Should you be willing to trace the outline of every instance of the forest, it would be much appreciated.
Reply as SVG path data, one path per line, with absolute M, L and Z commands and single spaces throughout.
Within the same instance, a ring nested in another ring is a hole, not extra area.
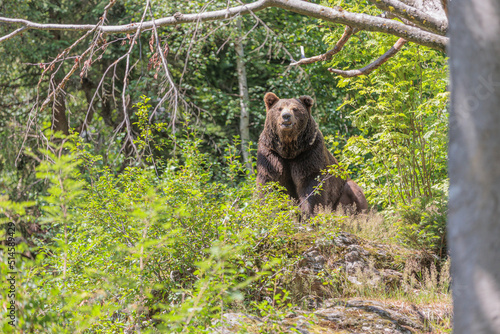
M 439 0 L 260 0 L 256 1 L 144 0 L 10 0 L 0 2 L 0 264 L 2 287 L 0 291 L 0 333 L 451 333 L 453 318 L 448 221 L 449 208 L 450 78 L 448 47 L 448 2 Z M 362 188 L 370 209 L 359 214 L 325 208 L 305 217 L 298 204 L 276 182 L 257 187 L 257 146 L 267 118 L 264 96 L 269 91 L 286 100 L 308 95 L 314 101 L 311 114 L 337 162 L 323 173 L 353 180 Z

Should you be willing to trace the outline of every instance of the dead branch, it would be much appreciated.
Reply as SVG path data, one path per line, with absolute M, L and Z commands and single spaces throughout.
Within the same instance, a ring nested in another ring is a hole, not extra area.
M 122 100 L 123 118 L 122 124 L 119 125 L 115 131 L 115 133 L 125 125 L 126 129 L 126 137 L 123 144 L 122 149 L 123 151 L 126 147 L 128 142 L 132 148 L 134 153 L 138 153 L 138 151 L 134 141 L 130 119 L 127 110 L 130 101 L 130 97 L 126 93 L 128 82 L 128 76 L 131 70 L 130 65 L 130 56 L 131 54 L 137 39 L 141 33 L 143 24 L 149 7 L 150 0 L 147 0 L 145 9 L 143 13 L 140 21 L 136 28 L 135 34 L 131 40 L 129 49 L 125 55 L 126 64 L 123 81 L 122 96 L 121 95 Z
M 323 54 L 316 56 L 308 58 L 303 58 L 297 62 L 293 62 L 289 65 L 293 66 L 312 63 L 320 61 L 327 61 L 331 60 L 334 55 L 341 51 L 343 47 L 350 37 L 359 30 L 353 28 L 349 26 L 346 26 L 343 34 L 336 44 L 334 48 L 330 50 Z
M 23 32 L 23 31 L 28 29 L 28 27 L 24 26 L 16 30 L 9 34 L 2 37 L 0 37 L 0 43 L 8 40 L 14 37 Z
M 329 68 L 328 70 L 333 73 L 340 75 L 344 77 L 351 77 L 363 75 L 367 75 L 371 73 L 396 54 L 403 46 L 407 42 L 404 38 L 399 38 L 397 42 L 391 48 L 375 61 L 359 70 L 350 70 L 346 71 L 335 69 Z
M 82 59 L 84 59 L 91 50 L 90 46 L 89 48 L 82 53 L 80 57 L 75 59 L 75 63 L 69 72 L 65 76 L 57 86 L 47 97 L 40 107 L 40 111 L 43 111 L 45 107 L 49 104 L 56 94 L 62 89 L 64 89 L 66 83 L 69 79 L 72 76 L 79 66 Z M 54 63 L 69 52 L 72 48 L 78 44 L 94 31 L 95 29 L 88 32 L 62 53 L 52 62 Z M 44 73 L 50 69 L 50 67 L 47 67 L 42 74 L 39 84 L 40 84 L 42 78 Z M 54 76 L 54 72 L 52 76 Z
M 50 64 L 51 65 L 45 67 L 37 86 L 37 91 L 39 91 L 41 81 L 46 73 L 60 60 L 64 60 L 71 50 L 75 47 L 88 36 L 99 29 L 105 21 L 110 8 L 116 3 L 116 0 L 111 0 L 108 5 L 104 8 L 104 12 L 98 24 L 94 28 L 87 32 L 81 37 L 57 56 Z M 92 57 L 92 52 L 95 45 L 95 40 L 100 37 L 97 35 L 90 47 L 85 50 L 79 57 L 75 58 L 75 63 L 71 69 L 57 86 L 48 96 L 42 104 L 39 111 L 42 111 L 55 95 L 57 95 L 60 90 L 64 89 L 66 83 L 79 66 L 82 61 L 88 53 L 91 53 L 90 58 Z M 55 71 L 52 75 L 52 79 L 55 75 Z M 58 66 L 61 67 L 62 63 Z M 86 67 L 84 64 L 84 69 Z
M 186 23 L 229 19 L 239 15 L 260 11 L 269 7 L 275 7 L 283 9 L 330 22 L 346 25 L 362 30 L 388 33 L 422 45 L 430 47 L 444 52 L 448 43 L 448 38 L 416 27 L 412 27 L 400 22 L 366 14 L 348 12 L 339 8 L 331 8 L 300 0 L 259 0 L 254 2 L 230 8 L 198 14 L 185 14 L 177 13 L 171 16 L 156 20 L 156 26 L 161 27 Z M 23 25 L 26 29 L 49 30 L 88 31 L 94 29 L 101 33 L 107 34 L 114 33 L 129 33 L 139 30 L 145 30 L 153 28 L 153 21 L 147 21 L 141 24 L 133 23 L 126 25 L 107 26 L 68 24 L 40 24 L 28 20 L 0 17 L 0 23 Z
M 398 0 L 368 0 L 380 9 L 388 12 L 400 18 L 403 18 L 413 23 L 420 28 L 445 36 L 448 29 L 448 21 L 445 19 L 441 19 L 427 13 L 404 3 Z
M 155 40 L 157 51 L 160 57 L 163 68 L 165 72 L 166 77 L 170 86 L 170 90 L 165 94 L 157 105 L 152 114 L 149 120 L 151 120 L 156 112 L 157 108 L 166 100 L 168 95 L 172 93 L 174 101 L 173 102 L 173 114 L 171 126 L 172 126 L 172 131 L 175 135 L 175 124 L 177 116 L 178 110 L 178 103 L 180 98 L 180 93 L 168 68 L 168 65 L 159 37 L 156 24 L 155 23 L 154 15 L 150 7 L 149 10 L 153 25 L 153 35 Z

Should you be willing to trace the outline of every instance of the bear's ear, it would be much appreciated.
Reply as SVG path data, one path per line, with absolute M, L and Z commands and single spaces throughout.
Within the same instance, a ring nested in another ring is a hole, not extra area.
M 309 112 L 311 111 L 311 108 L 314 103 L 314 100 L 309 96 L 303 96 L 299 97 L 299 99 L 306 107 Z
M 279 100 L 279 98 L 273 93 L 269 92 L 265 94 L 264 100 L 266 107 L 266 111 L 272 108 Z

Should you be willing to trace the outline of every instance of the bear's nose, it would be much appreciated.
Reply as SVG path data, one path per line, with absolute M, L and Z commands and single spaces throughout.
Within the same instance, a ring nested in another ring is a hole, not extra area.
M 292 115 L 290 115 L 292 114 L 288 112 L 284 112 L 281 114 L 281 118 L 282 117 L 284 121 L 289 121 Z

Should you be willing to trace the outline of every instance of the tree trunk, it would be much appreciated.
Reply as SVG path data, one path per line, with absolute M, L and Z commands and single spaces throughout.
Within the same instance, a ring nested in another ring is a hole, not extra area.
M 92 103 L 93 94 L 94 84 L 87 78 L 83 78 L 81 83 L 83 84 L 81 88 L 84 92 L 88 105 L 88 109 L 86 114 L 85 114 L 81 124 L 77 127 L 76 127 L 75 131 L 82 134 L 82 132 L 87 130 L 89 126 L 92 121 L 95 111 L 94 104 L 96 103 Z
M 500 333 L 500 37 L 500 0 L 449 0 L 450 28 L 450 59 L 452 91 L 451 101 L 450 124 L 449 168 L 450 178 L 449 207 L 449 234 L 453 281 L 452 285 L 454 305 L 454 334 Z
M 55 132 L 61 131 L 65 135 L 69 135 L 69 126 L 66 111 L 65 96 L 65 92 L 59 91 L 54 98 L 52 114 L 52 124 L 51 129 Z
M 243 160 L 247 169 L 251 171 L 252 167 L 249 160 L 249 149 L 248 144 L 250 139 L 249 130 L 249 99 L 246 69 L 245 61 L 244 57 L 243 38 L 241 35 L 241 19 L 238 19 L 237 23 L 238 37 L 235 42 L 235 48 L 237 56 L 236 60 L 237 64 L 237 69 L 239 88 L 239 96 L 241 109 L 240 120 L 240 126 L 241 148 Z

